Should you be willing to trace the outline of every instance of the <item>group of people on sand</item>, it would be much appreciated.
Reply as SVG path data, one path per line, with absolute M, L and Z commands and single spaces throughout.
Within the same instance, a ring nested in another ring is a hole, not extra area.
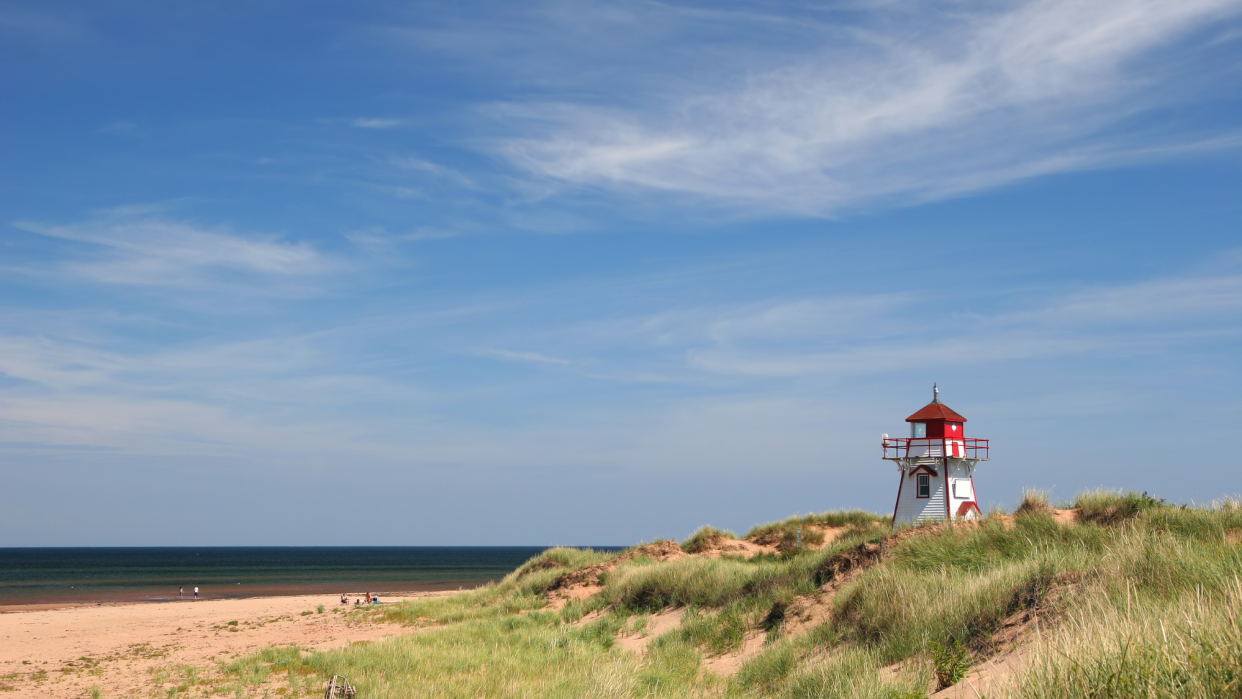
M 196 600 L 199 598 L 199 589 L 196 585 L 193 589 L 193 599 Z M 179 598 L 184 600 L 185 596 L 184 587 L 179 587 Z
M 360 606 L 362 604 L 382 604 L 378 596 L 367 592 L 365 595 L 365 602 L 361 599 L 354 599 L 354 607 Z M 341 593 L 341 604 L 348 604 L 349 599 L 346 593 Z

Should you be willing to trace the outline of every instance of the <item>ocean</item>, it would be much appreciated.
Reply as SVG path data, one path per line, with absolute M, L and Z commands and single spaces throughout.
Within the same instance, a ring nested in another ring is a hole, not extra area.
M 502 577 L 547 547 L 163 547 L 159 548 L 0 548 L 0 605 L 81 602 L 164 601 L 178 598 L 178 587 L 184 587 L 188 598 L 196 585 L 203 599 L 262 596 L 439 590 L 478 586 Z

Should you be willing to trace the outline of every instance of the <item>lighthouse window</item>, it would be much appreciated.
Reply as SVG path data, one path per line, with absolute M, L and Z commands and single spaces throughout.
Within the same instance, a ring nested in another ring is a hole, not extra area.
M 916 478 L 917 488 L 917 498 L 928 498 L 930 495 L 930 476 L 927 474 L 918 474 Z
M 912 438 L 926 438 L 927 434 L 926 423 L 919 422 L 911 423 L 912 429 Z

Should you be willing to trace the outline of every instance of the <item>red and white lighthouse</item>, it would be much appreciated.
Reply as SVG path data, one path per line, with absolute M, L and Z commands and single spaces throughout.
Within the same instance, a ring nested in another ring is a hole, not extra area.
M 882 441 L 884 459 L 896 462 L 901 474 L 894 514 L 894 527 L 931 521 L 955 521 L 976 519 L 981 516 L 972 475 L 978 463 L 989 459 L 989 440 L 968 438 L 964 434 L 965 418 L 940 402 L 938 387 L 934 386 L 933 401 L 906 419 L 910 426 L 910 438 L 894 438 L 884 435 Z

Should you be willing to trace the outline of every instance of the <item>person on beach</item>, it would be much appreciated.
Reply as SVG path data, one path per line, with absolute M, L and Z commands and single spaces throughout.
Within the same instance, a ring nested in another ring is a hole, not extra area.
M 365 600 L 366 604 L 370 604 L 372 602 L 372 598 L 371 594 L 369 592 L 365 593 Z
M 183 600 L 184 598 L 184 589 L 183 587 L 179 587 L 179 598 Z
M 341 598 L 341 604 L 348 604 L 348 598 L 346 594 L 347 593 L 342 593 Z
M 199 596 L 199 588 L 196 586 L 193 591 L 193 595 L 195 600 L 197 600 Z

